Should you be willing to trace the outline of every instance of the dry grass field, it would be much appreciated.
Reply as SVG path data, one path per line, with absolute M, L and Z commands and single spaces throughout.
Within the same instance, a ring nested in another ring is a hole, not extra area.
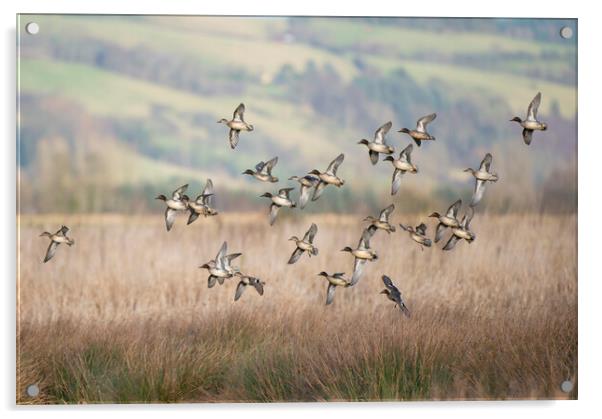
M 317 276 L 320 271 L 352 273 L 352 256 L 339 250 L 348 245 L 356 245 L 362 229 L 361 218 L 319 215 L 293 220 L 283 217 L 270 229 L 266 215 L 225 214 L 187 226 L 181 216 L 170 233 L 166 233 L 161 214 L 152 217 L 98 216 L 23 216 L 20 220 L 18 300 L 17 403 L 203 402 L 562 398 L 577 398 L 577 385 L 570 394 L 560 392 L 560 383 L 565 379 L 577 380 L 577 271 L 576 216 L 528 215 L 476 215 L 471 225 L 478 237 L 474 243 L 459 242 L 453 252 L 442 252 L 440 247 L 422 250 L 399 230 L 389 236 L 380 230 L 371 242 L 381 259 L 367 264 L 364 276 L 354 288 L 337 289 L 333 305 L 325 306 L 326 282 Z M 263 298 L 250 288 L 234 303 L 235 280 L 207 289 L 207 272 L 197 267 L 214 257 L 224 239 L 232 252 L 244 252 L 237 264 L 245 272 L 262 278 L 266 283 Z M 319 256 L 286 265 L 295 244 L 286 240 L 292 235 L 302 235 L 313 221 L 317 223 Z M 55 231 L 64 222 L 77 243 L 71 248 L 61 245 L 51 262 L 41 264 L 49 240 L 39 237 L 41 230 Z M 388 274 L 400 289 L 412 314 L 408 320 L 382 294 L 381 274 Z M 393 221 L 415 224 L 427 218 L 393 214 Z M 24 389 L 34 382 L 41 388 L 39 397 L 28 397 Z M 431 218 L 427 234 L 432 237 L 435 224 Z

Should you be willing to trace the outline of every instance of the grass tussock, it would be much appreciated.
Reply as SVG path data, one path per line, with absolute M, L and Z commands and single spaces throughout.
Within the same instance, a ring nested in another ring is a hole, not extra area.
M 66 218 L 43 217 L 21 218 L 20 231 L 17 393 L 18 403 L 172 402 L 467 399 L 577 398 L 577 385 L 569 395 L 559 391 L 564 379 L 577 380 L 576 216 L 476 216 L 472 226 L 478 237 L 474 244 L 459 243 L 453 252 L 420 248 L 399 232 L 389 236 L 379 232 L 372 241 L 381 259 L 367 265 L 364 277 L 355 288 L 337 290 L 333 306 L 324 307 L 326 283 L 315 275 L 321 270 L 351 272 L 353 260 L 339 249 L 356 243 L 362 228 L 357 219 L 320 216 L 268 226 L 265 217 L 231 218 L 226 214 L 213 220 L 201 220 L 186 229 L 181 218 L 171 233 L 165 233 L 161 218 L 68 218 L 76 246 L 58 249 L 55 259 L 46 264 L 40 263 L 48 243 L 37 236 L 42 229 L 51 229 Z M 242 270 L 267 281 L 263 298 L 249 288 L 238 302 L 233 301 L 235 281 L 207 290 L 206 273 L 197 267 L 215 256 L 222 240 L 228 240 L 230 251 L 243 251 L 239 264 Z M 294 247 L 287 237 L 303 234 L 311 222 L 317 222 L 319 256 L 290 266 L 285 263 Z M 413 315 L 408 320 L 382 296 L 380 276 L 386 273 L 397 283 Z M 36 382 L 41 390 L 38 398 L 29 398 L 24 389 Z M 398 222 L 416 223 L 419 218 L 411 216 Z

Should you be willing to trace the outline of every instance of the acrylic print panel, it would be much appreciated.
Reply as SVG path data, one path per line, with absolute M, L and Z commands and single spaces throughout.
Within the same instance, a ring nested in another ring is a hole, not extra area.
M 19 216 L 17 382 L 17 403 L 230 402 L 483 399 L 577 399 L 577 251 L 576 20 L 526 19 L 334 18 L 53 15 L 20 15 L 18 22 L 18 180 Z

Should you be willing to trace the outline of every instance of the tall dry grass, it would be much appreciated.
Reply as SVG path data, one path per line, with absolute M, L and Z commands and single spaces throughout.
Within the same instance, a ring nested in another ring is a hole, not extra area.
M 358 217 L 313 216 L 294 221 L 282 218 L 270 229 L 266 215 L 222 215 L 186 226 L 182 217 L 168 234 L 160 217 L 84 216 L 36 216 L 20 218 L 17 398 L 19 403 L 354 400 L 577 398 L 577 385 L 569 395 L 559 391 L 564 379 L 577 380 L 577 319 L 576 216 L 515 215 L 502 217 L 477 214 L 472 224 L 478 238 L 472 245 L 461 241 L 451 253 L 434 248 L 423 251 L 403 233 L 377 233 L 372 244 L 380 253 L 380 260 L 368 264 L 364 277 L 354 288 L 337 289 L 333 305 L 325 306 L 326 282 L 315 275 L 322 270 L 351 273 L 353 258 L 339 250 L 358 241 L 362 227 Z M 224 239 L 231 250 L 245 253 L 237 262 L 242 270 L 266 281 L 264 297 L 249 288 L 238 302 L 233 302 L 235 280 L 208 290 L 206 272 L 197 267 L 213 257 Z M 313 221 L 319 226 L 316 242 L 321 254 L 291 266 L 286 263 L 295 245 L 287 238 L 302 235 Z M 40 231 L 56 229 L 62 222 L 68 224 L 77 243 L 71 249 L 62 245 L 49 263 L 41 264 L 48 240 L 39 236 Z M 405 298 L 413 318 L 407 319 L 381 294 L 381 274 L 392 276 Z M 28 398 L 24 389 L 34 382 L 41 388 L 40 397 Z M 414 224 L 422 220 L 417 216 L 396 215 L 394 221 Z M 429 235 L 435 226 L 429 222 Z

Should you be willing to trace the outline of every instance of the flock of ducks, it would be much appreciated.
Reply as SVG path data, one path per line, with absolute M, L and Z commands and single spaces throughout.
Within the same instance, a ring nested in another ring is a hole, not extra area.
M 481 202 L 487 182 L 497 182 L 499 176 L 491 170 L 493 156 L 487 152 L 478 169 L 464 169 L 474 177 L 475 185 L 471 201 L 460 221 L 459 216 L 462 205 L 461 198 L 454 202 L 443 215 L 435 211 L 429 216 L 437 220 L 434 242 L 438 243 L 449 228 L 452 232 L 443 248 L 444 252 L 452 250 L 461 239 L 471 244 L 477 236 L 469 227 L 475 212 L 474 208 Z M 378 261 L 378 254 L 370 245 L 370 240 L 379 229 L 391 235 L 396 229 L 389 219 L 396 206 L 392 204 L 382 210 L 378 217 L 368 216 L 363 220 L 369 224 L 363 230 L 356 247 L 345 246 L 342 250 L 355 258 L 351 278 L 340 272 L 330 274 L 323 271 L 317 275 L 327 280 L 326 305 L 333 303 L 336 287 L 354 287 L 362 277 L 366 263 Z M 291 198 L 292 187 L 281 188 L 276 195 L 266 191 L 261 197 L 270 198 L 269 224 L 274 225 L 281 208 L 305 208 L 311 195 L 311 201 L 318 200 L 328 185 L 341 188 L 346 182 L 336 174 L 345 157 L 341 152 L 328 166 L 325 171 L 315 169 L 302 176 L 292 176 L 287 179 L 300 183 L 298 203 Z M 160 193 L 155 199 L 164 201 L 166 207 L 164 217 L 167 231 L 171 231 L 178 213 L 189 212 L 187 226 L 201 216 L 207 217 L 219 215 L 214 206 L 215 193 L 212 181 L 208 179 L 201 193 L 193 201 L 186 194 L 188 183 L 173 191 L 170 198 Z M 386 136 L 392 127 L 392 122 L 387 122 L 377 129 L 372 140 L 362 139 L 358 143 L 367 147 L 370 161 L 374 166 L 378 163 L 381 154 L 385 155 L 383 161 L 390 161 L 394 168 L 391 185 L 391 195 L 398 194 L 402 177 L 406 172 L 418 174 L 418 167 L 412 163 L 411 156 L 414 147 L 411 143 L 400 152 L 398 159 L 392 156 L 395 152 L 394 146 L 387 144 Z M 258 278 L 244 273 L 231 263 L 243 253 L 227 253 L 228 244 L 224 241 L 215 258 L 199 267 L 208 271 L 208 288 L 224 284 L 226 279 L 238 278 L 234 301 L 238 300 L 249 285 L 256 289 L 259 295 L 263 295 L 265 283 Z M 524 143 L 530 145 L 534 131 L 545 131 L 548 125 L 536 119 L 542 93 L 537 93 L 529 105 L 526 119 L 515 117 L 511 120 L 521 124 Z M 287 263 L 294 264 L 305 254 L 310 258 L 318 255 L 318 248 L 313 244 L 319 227 L 313 222 L 302 238 L 293 235 L 288 241 L 294 241 L 295 247 Z M 252 132 L 254 127 L 244 121 L 245 106 L 241 103 L 235 110 L 231 120 L 224 119 L 218 120 L 229 128 L 229 144 L 232 149 L 236 149 L 241 131 Z M 422 141 L 436 141 L 426 128 L 437 116 L 433 113 L 419 118 L 415 129 L 401 128 L 398 132 L 408 134 L 420 148 Z M 241 174 L 251 176 L 261 182 L 276 183 L 280 180 L 272 173 L 278 162 L 278 156 L 264 162 L 259 162 L 254 169 L 247 169 Z M 51 240 L 43 262 L 48 262 L 54 255 L 59 244 L 64 243 L 71 247 L 75 241 L 67 236 L 69 228 L 63 225 L 56 233 L 43 232 L 40 236 L 46 236 Z M 399 224 L 400 228 L 423 250 L 432 246 L 432 241 L 427 235 L 427 227 L 424 222 L 415 227 Z M 381 293 L 396 304 L 404 315 L 410 318 L 410 313 L 398 289 L 388 275 L 381 275 L 385 288 Z

